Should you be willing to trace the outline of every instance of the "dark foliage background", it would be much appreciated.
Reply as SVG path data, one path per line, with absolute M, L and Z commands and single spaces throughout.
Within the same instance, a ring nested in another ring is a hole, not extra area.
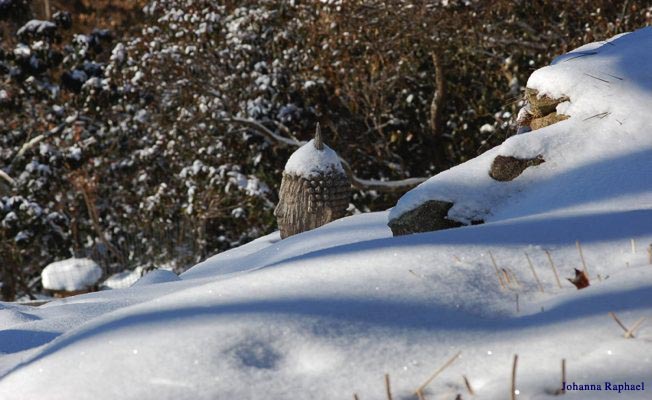
M 0 168 L 9 178 L 0 179 L 0 243 L 2 299 L 39 293 L 38 274 L 47 263 L 70 256 L 89 256 L 100 262 L 108 274 L 140 266 L 173 265 L 179 272 L 210 255 L 244 243 L 277 228 L 272 213 L 284 163 L 294 149 L 260 134 L 260 130 L 236 121 L 253 120 L 281 136 L 306 140 L 320 121 L 328 141 L 363 179 L 391 180 L 431 175 L 472 158 L 513 134 L 513 124 L 529 74 L 571 48 L 650 24 L 652 12 L 649 2 L 573 1 L 335 1 L 309 2 L 273 0 L 243 1 L 174 0 L 152 1 L 56 1 L 0 0 Z M 351 213 L 387 209 L 401 194 L 361 188 L 352 197 Z M 50 23 L 25 23 L 49 18 Z

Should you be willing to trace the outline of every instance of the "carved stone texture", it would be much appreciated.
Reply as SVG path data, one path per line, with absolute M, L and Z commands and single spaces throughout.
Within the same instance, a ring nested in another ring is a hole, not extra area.
M 501 181 L 510 181 L 521 175 L 524 170 L 529 167 L 538 165 L 546 161 L 540 156 L 530 159 L 521 159 L 510 156 L 502 156 L 498 155 L 493 162 L 489 174 L 494 180 Z
M 553 124 L 567 119 L 570 117 L 564 114 L 560 114 L 553 112 L 545 116 L 537 118 L 533 118 L 530 122 L 530 127 L 533 131 Z
M 430 200 L 411 210 L 392 220 L 388 224 L 394 236 L 404 235 L 423 232 L 435 231 L 463 226 L 463 224 L 447 218 L 448 212 L 454 203 L 444 201 Z
M 347 176 L 335 170 L 331 170 L 307 177 L 303 177 L 284 173 L 279 194 L 279 203 L 274 212 L 276 216 L 282 239 L 293 235 L 316 228 L 344 216 L 349 203 L 350 189 L 350 182 Z

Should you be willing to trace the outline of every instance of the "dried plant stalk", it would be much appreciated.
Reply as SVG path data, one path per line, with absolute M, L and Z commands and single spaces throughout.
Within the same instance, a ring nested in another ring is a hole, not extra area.
M 525 255 L 528 262 L 530 268 L 536 281 L 540 291 L 543 293 L 544 293 L 544 288 L 536 272 L 532 262 L 528 254 L 526 252 Z
M 391 387 L 389 374 L 385 374 L 385 383 L 387 398 L 388 400 L 392 400 Z
M 550 252 L 547 250 L 545 250 L 545 252 L 547 256 L 554 274 L 555 276 L 555 278 L 559 288 L 562 288 L 561 282 L 555 265 L 552 259 Z
M 518 354 L 514 355 L 512 371 L 511 388 L 511 400 L 516 400 L 516 372 L 517 370 Z
M 495 260 L 490 250 L 489 253 L 489 254 L 496 273 L 498 279 L 501 287 L 503 289 L 505 289 L 505 285 L 501 276 L 500 271 Z
M 576 241 L 576 246 L 580 255 L 581 260 L 582 262 L 583 270 L 588 278 L 590 278 L 590 277 L 585 260 L 580 242 L 578 241 Z
M 432 374 L 414 393 L 418 396 L 423 396 L 423 391 L 440 373 L 448 367 L 461 355 L 461 351 L 452 357 L 443 365 Z
M 463 379 L 468 392 L 469 392 L 470 395 L 475 395 L 475 393 L 466 375 L 463 375 Z

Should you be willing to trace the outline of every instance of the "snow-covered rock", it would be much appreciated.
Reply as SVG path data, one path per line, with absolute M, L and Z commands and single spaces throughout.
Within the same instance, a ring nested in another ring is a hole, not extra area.
M 469 217 L 490 206 L 486 224 L 393 238 L 386 224 L 388 212 L 355 215 L 280 241 L 278 232 L 210 258 L 180 276 L 180 281 L 93 293 L 55 301 L 36 308 L 16 307 L 0 316 L 0 341 L 0 398 L 9 400 L 36 399 L 256 399 L 283 400 L 299 396 L 312 399 L 387 398 L 382 376 L 389 373 L 393 398 L 409 399 L 433 372 L 458 352 L 462 353 L 423 390 L 427 399 L 468 398 L 463 375 L 475 390 L 474 400 L 509 398 L 512 361 L 518 353 L 516 388 L 520 400 L 552 399 L 560 384 L 560 360 L 566 359 L 567 380 L 578 385 L 601 385 L 602 391 L 567 390 L 567 399 L 649 399 L 652 330 L 644 323 L 631 339 L 624 339 L 622 330 L 607 314 L 613 311 L 628 328 L 652 314 L 652 273 L 645 249 L 652 241 L 652 181 L 650 177 L 649 97 L 652 91 L 639 89 L 651 84 L 644 74 L 611 84 L 622 97 L 608 97 L 594 107 L 616 109 L 612 103 L 637 95 L 642 102 L 629 115 L 617 115 L 622 125 L 608 116 L 583 120 L 581 108 L 568 120 L 519 137 L 435 179 L 416 194 L 428 189 L 456 200 L 478 188 L 485 194 L 456 203 L 456 214 Z M 526 171 L 508 185 L 521 183 L 522 193 L 488 177 L 491 161 L 499 154 L 524 158 L 544 153 L 547 162 Z M 638 42 L 642 62 L 652 58 L 650 29 L 614 39 L 613 49 L 628 49 L 627 40 Z M 579 292 L 565 279 L 582 263 L 576 242 L 580 242 L 591 285 Z M 645 384 L 647 389 L 620 393 L 606 389 L 606 384 Z M 620 67 L 652 70 L 650 62 Z M 549 260 L 553 259 L 562 279 L 557 282 Z M 609 59 L 631 61 L 626 54 L 615 53 Z M 573 102 L 581 92 L 565 92 Z M 588 77 L 585 85 L 598 84 Z
M 91 259 L 79 258 L 73 258 L 56 262 L 50 264 L 44 268 L 41 275 L 43 287 L 48 290 L 61 291 L 78 291 L 87 289 L 98 283 L 102 275 L 102 270 L 98 264 Z
M 555 59 L 551 65 L 534 72 L 530 78 L 527 86 L 556 106 L 557 113 L 570 116 L 570 118 L 531 132 L 511 137 L 501 145 L 468 162 L 438 174 L 403 196 L 391 211 L 389 217 L 391 221 L 431 200 L 446 201 L 454 204 L 447 214 L 448 218 L 466 224 L 476 220 L 491 222 L 530 215 L 568 212 L 572 210 L 587 212 L 639 207 L 649 187 L 652 164 L 652 137 L 649 133 L 650 117 L 648 110 L 652 107 L 652 83 L 649 72 L 652 67 L 652 28 L 648 27 L 632 33 L 618 36 L 605 42 L 589 44 Z M 497 182 L 488 175 L 492 164 L 497 155 L 527 160 L 541 157 L 546 163 L 529 168 L 511 182 Z M 636 194 L 616 204 L 613 200 L 613 187 L 626 187 L 627 193 Z

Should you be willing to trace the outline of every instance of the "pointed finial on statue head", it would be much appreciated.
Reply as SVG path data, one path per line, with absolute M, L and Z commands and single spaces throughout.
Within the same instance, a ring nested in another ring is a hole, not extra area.
M 319 121 L 316 126 L 316 130 L 314 142 L 314 145 L 317 150 L 323 150 L 324 148 L 324 144 L 320 126 Z

